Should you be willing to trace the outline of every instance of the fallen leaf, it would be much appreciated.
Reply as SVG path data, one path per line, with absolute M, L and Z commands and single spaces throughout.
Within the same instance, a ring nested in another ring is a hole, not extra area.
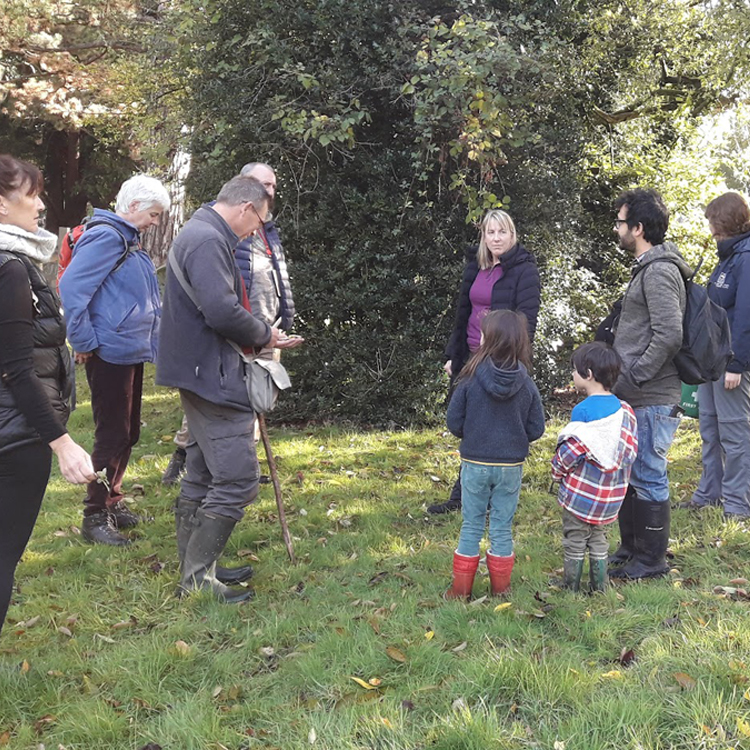
M 617 661 L 624 667 L 629 667 L 635 659 L 635 654 L 633 649 L 628 649 L 624 646 Z
M 175 644 L 175 649 L 178 654 L 182 656 L 186 656 L 190 653 L 191 649 L 189 645 L 183 640 L 178 640 Z
M 486 595 L 476 599 L 475 599 L 470 602 L 470 606 L 475 606 L 479 605 L 483 603 L 488 599 L 488 595 Z
M 17 625 L 17 628 L 22 629 L 28 629 L 32 627 L 38 623 L 40 619 L 40 615 L 36 615 L 38 616 L 33 617 L 26 621 L 19 622 Z
M 425 637 L 428 641 L 433 639 L 435 634 L 433 630 L 427 630 L 425 633 Z
M 729 583 L 735 586 L 744 586 L 749 583 L 748 579 L 740 577 L 741 578 L 736 578 L 729 581 Z
M 110 644 L 114 644 L 115 640 L 110 637 L 98 633 L 94 633 L 94 638 L 96 638 Z M 182 641 L 178 641 L 179 644 Z
M 367 690 L 374 690 L 378 687 L 370 684 L 362 679 L 357 677 L 352 676 L 349 678 L 359 685 Z
M 467 641 L 465 641 L 460 644 L 452 649 L 451 648 L 452 651 L 457 653 L 462 651 L 466 649 L 468 644 L 467 645 Z
M 46 726 L 55 722 L 56 720 L 56 716 L 48 714 L 42 717 L 35 722 L 34 723 L 34 729 L 37 734 L 40 734 L 44 728 Z
M 317 735 L 315 730 L 314 727 L 310 729 L 308 736 L 308 741 L 311 745 L 315 743 L 317 739 Z
M 415 705 L 412 701 L 408 700 L 403 700 L 401 703 L 401 707 L 407 711 L 411 711 L 415 709 Z
M 268 658 L 275 656 L 275 648 L 268 646 L 259 648 L 259 653 L 264 656 Z
M 458 698 L 452 702 L 451 707 L 455 711 L 468 711 L 468 706 L 463 698 Z
M 25 674 L 29 672 L 31 667 L 30 668 L 30 663 L 26 660 L 24 659 L 19 668 L 21 673 Z
M 141 750 L 162 750 L 162 746 L 159 745 L 155 743 L 149 743 L 138 749 Z
M 737 716 L 736 723 L 737 729 L 739 733 L 745 737 L 750 738 L 750 724 L 746 721 Z
M 393 660 L 400 663 L 406 663 L 407 660 L 405 655 L 397 648 L 392 646 L 388 646 L 385 651 L 388 656 Z
M 565 750 L 565 743 L 561 741 L 555 741 L 553 744 L 553 750 Z
M 622 679 L 623 675 L 619 670 L 612 670 L 601 675 L 602 679 Z
M 368 681 L 369 684 L 375 687 L 379 687 L 382 683 L 382 680 L 378 678 L 370 678 Z
M 696 686 L 696 682 L 694 678 L 687 674 L 682 672 L 672 674 L 674 678 L 683 689 L 688 690 L 692 689 Z
M 68 637 L 72 637 L 72 631 L 68 628 L 64 626 L 61 626 L 57 628 L 58 632 Z
M 493 611 L 498 612 L 506 610 L 512 607 L 512 603 L 510 602 L 503 602 L 495 607 Z
M 393 726 L 389 719 L 385 717 L 381 717 L 381 718 L 382 723 L 388 728 L 393 730 Z
M 1 734 L 0 735 L 0 746 L 6 745 L 9 743 L 11 735 L 9 731 L 6 731 Z
M 375 575 L 368 581 L 368 585 L 372 586 L 376 585 L 380 583 L 389 575 L 388 571 L 381 571 Z

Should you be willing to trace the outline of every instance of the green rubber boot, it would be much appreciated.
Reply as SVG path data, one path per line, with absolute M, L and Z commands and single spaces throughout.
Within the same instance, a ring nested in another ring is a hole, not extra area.
M 582 575 L 584 560 L 564 558 L 564 566 L 563 587 L 576 592 L 580 591 L 580 583 Z
M 607 563 L 607 559 L 597 559 L 589 558 L 590 593 L 605 592 L 608 586 Z

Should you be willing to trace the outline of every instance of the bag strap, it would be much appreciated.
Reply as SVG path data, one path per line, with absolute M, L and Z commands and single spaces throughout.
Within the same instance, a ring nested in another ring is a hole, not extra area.
M 106 226 L 113 230 L 120 238 L 123 242 L 124 246 L 124 251 L 120 256 L 110 272 L 111 273 L 119 269 L 126 260 L 130 252 L 131 246 L 124 234 L 109 220 L 101 218 L 91 218 L 83 222 L 84 229 L 82 233 L 88 229 L 97 226 Z M 72 243 L 72 234 L 73 228 L 68 233 L 70 246 L 72 250 L 71 259 L 75 253 L 75 248 L 82 235 L 79 235 L 78 240 Z
M 199 312 L 203 311 L 197 299 L 194 291 L 177 262 L 173 252 L 171 250 L 168 255 L 168 265 L 181 287 L 185 293 L 193 303 Z M 243 361 L 248 363 L 252 360 L 243 352 L 241 347 L 231 340 L 225 337 L 225 340 L 240 356 Z

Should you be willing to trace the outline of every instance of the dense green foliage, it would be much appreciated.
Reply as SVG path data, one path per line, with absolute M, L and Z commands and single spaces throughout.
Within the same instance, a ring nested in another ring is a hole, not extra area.
M 205 200 L 247 160 L 266 160 L 277 168 L 280 179 L 278 218 L 293 271 L 300 330 L 310 341 L 305 350 L 289 358 L 295 375 L 295 397 L 285 414 L 300 417 L 347 417 L 369 422 L 404 424 L 429 419 L 442 399 L 441 352 L 450 329 L 465 246 L 477 239 L 473 224 L 489 206 L 504 206 L 515 216 L 522 241 L 535 253 L 543 270 L 545 296 L 537 354 L 538 376 L 544 391 L 563 382 L 570 345 L 588 337 L 625 275 L 627 261 L 611 240 L 611 200 L 621 188 L 640 182 L 660 187 L 677 210 L 697 207 L 697 190 L 684 191 L 686 169 L 674 154 L 692 156 L 699 119 L 733 103 L 747 81 L 747 52 L 731 40 L 749 25 L 741 3 L 622 2 L 445 2 L 421 0 L 393 4 L 364 0 L 288 1 L 288 0 L 181 2 L 174 26 L 178 47 L 177 72 L 186 85 L 186 119 L 193 126 L 191 195 Z M 718 171 L 712 165 L 703 186 L 719 184 Z

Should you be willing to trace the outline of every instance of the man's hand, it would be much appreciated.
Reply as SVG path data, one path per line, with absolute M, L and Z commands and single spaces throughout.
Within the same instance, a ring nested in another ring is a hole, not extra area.
M 84 364 L 92 358 L 94 352 L 75 352 L 75 364 Z
M 281 332 L 274 347 L 281 349 L 290 349 L 295 348 L 303 344 L 305 340 L 300 336 L 288 336 L 285 332 Z
M 724 380 L 724 386 L 726 390 L 730 390 L 734 389 L 739 386 L 741 382 L 742 374 L 740 373 L 726 372 Z
M 447 373 L 449 377 L 452 377 L 452 360 L 448 360 L 444 365 L 443 370 Z

